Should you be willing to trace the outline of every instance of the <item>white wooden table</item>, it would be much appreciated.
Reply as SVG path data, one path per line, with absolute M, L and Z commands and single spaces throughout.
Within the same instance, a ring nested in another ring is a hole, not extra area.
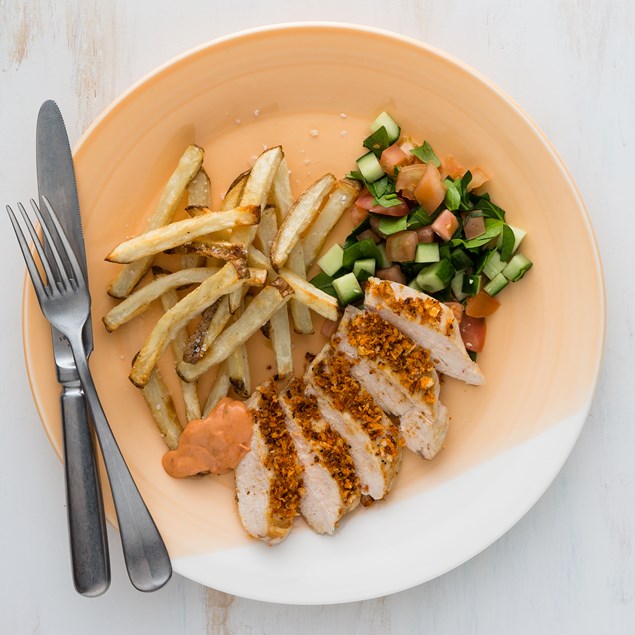
M 0 447 L 0 633 L 239 634 L 388 633 L 481 634 L 623 634 L 635 632 L 635 401 L 632 397 L 634 342 L 633 181 L 635 134 L 635 5 L 629 0 L 536 0 L 527 3 L 504 0 L 454 0 L 441 3 L 418 0 L 324 0 L 309 4 L 271 0 L 236 3 L 99 0 L 1 0 L 0 5 L 0 188 L 3 202 L 27 199 L 35 193 L 34 133 L 37 110 L 44 98 L 54 97 L 64 111 L 72 143 L 104 106 L 134 81 L 168 58 L 208 39 L 250 27 L 286 21 L 325 20 L 363 23 L 410 35 L 448 51 L 490 77 L 522 105 L 551 138 L 577 182 L 588 205 L 604 259 L 609 311 L 604 365 L 590 418 L 565 468 L 535 508 L 491 548 L 442 578 L 393 596 L 355 604 L 327 607 L 291 607 L 253 602 L 208 590 L 176 575 L 168 587 L 153 595 L 141 595 L 128 584 L 117 536 L 110 532 L 114 582 L 108 594 L 96 600 L 83 599 L 72 591 L 67 546 L 62 467 L 45 437 L 32 401 L 24 368 L 20 330 L 23 265 L 7 222 L 2 225 L 0 257 L 2 278 L 0 401 L 4 419 Z

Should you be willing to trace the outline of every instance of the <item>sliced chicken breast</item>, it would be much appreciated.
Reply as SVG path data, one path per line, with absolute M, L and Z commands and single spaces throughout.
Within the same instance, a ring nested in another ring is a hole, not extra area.
M 336 351 L 328 343 L 308 367 L 305 377 L 309 392 L 315 396 L 324 419 L 347 441 L 361 484 L 362 494 L 378 500 L 384 497 L 389 491 L 400 466 L 403 442 L 398 426 L 387 417 L 372 397 L 351 374 L 352 362 L 340 351 Z
M 484 376 L 476 363 L 471 360 L 462 341 L 458 324 L 451 309 L 430 296 L 395 282 L 381 280 L 372 277 L 368 280 L 365 292 L 365 307 L 378 314 L 396 327 L 420 346 L 430 351 L 434 365 L 439 372 L 474 385 L 482 385 L 485 381 Z
M 447 410 L 439 403 L 439 381 L 428 351 L 418 346 L 409 338 L 377 314 L 359 310 L 349 306 L 345 311 L 338 330 L 332 338 L 332 345 L 344 353 L 352 362 L 351 373 L 372 396 L 384 411 L 399 418 L 401 431 L 407 448 L 430 460 L 442 447 L 448 428 Z
M 287 429 L 285 415 L 280 405 L 275 384 L 270 380 L 258 388 L 246 403 L 253 420 L 253 434 L 250 449 L 235 471 L 238 511 L 243 526 L 250 535 L 270 545 L 277 543 L 286 537 L 299 510 L 300 502 L 304 493 L 302 470 L 292 439 Z
M 305 381 L 294 378 L 286 388 L 280 392 L 280 403 L 286 415 L 287 428 L 295 444 L 299 460 L 304 472 L 304 495 L 300 504 L 300 510 L 308 525 L 318 533 L 332 534 L 341 516 L 355 508 L 360 502 L 360 484 L 347 443 L 325 420 L 319 410 L 316 396 L 307 394 Z

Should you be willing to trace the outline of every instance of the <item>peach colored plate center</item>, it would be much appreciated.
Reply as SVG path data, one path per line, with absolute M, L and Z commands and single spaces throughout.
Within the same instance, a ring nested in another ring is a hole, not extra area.
M 445 449 L 429 464 L 409 454 L 390 499 L 344 523 L 333 538 L 313 537 L 299 520 L 295 533 L 307 535 L 297 539 L 342 556 L 342 548 L 359 560 L 353 528 L 372 534 L 378 518 L 405 509 L 404 518 L 429 524 L 451 522 L 452 513 L 440 511 L 432 518 L 420 504 L 421 496 L 440 492 L 473 470 L 528 444 L 563 421 L 573 421 L 565 445 L 569 448 L 577 436 L 595 386 L 603 345 L 604 297 L 599 257 L 585 208 L 567 172 L 547 141 L 518 107 L 482 77 L 450 58 L 413 41 L 370 30 L 330 25 L 307 25 L 256 30 L 203 46 L 160 68 L 116 101 L 83 136 L 76 148 L 75 159 L 93 302 L 95 350 L 90 362 L 110 423 L 142 493 L 166 541 L 177 571 L 217 588 L 268 600 L 312 602 L 311 582 L 304 579 L 306 594 L 294 595 L 281 580 L 294 546 L 271 548 L 265 557 L 279 563 L 278 569 L 260 562 L 263 547 L 247 540 L 236 515 L 232 477 L 173 480 L 161 470 L 161 456 L 165 449 L 139 392 L 127 380 L 131 361 L 160 312 L 156 308 L 110 335 L 102 328 L 101 317 L 114 303 L 104 292 L 117 267 L 102 260 L 111 247 L 141 230 L 177 160 L 188 142 L 204 146 L 215 205 L 231 182 L 265 146 L 282 144 L 290 166 L 295 194 L 327 170 L 339 177 L 354 167 L 370 122 L 384 108 L 417 140 L 427 139 L 439 154 L 452 153 L 467 166 L 479 164 L 492 174 L 491 197 L 508 212 L 508 221 L 529 231 L 523 250 L 536 264 L 524 280 L 502 292 L 502 308 L 489 320 L 487 347 L 479 359 L 488 385 L 473 389 L 448 379 L 441 394 L 453 418 Z M 49 332 L 28 284 L 24 296 L 24 338 L 27 367 L 36 403 L 55 450 L 61 454 L 60 420 Z M 513 484 L 526 512 L 567 457 L 565 449 L 547 466 L 536 460 L 535 473 Z M 348 592 L 334 583 L 316 601 L 339 601 L 384 594 L 405 585 L 381 569 L 367 591 Z M 518 518 L 485 519 L 474 510 L 473 523 L 483 525 L 483 538 L 471 551 L 483 549 Z M 255 377 L 265 377 L 273 358 L 260 333 L 250 343 Z M 407 584 L 421 582 L 459 562 L 451 544 L 433 547 L 448 554 L 444 562 L 409 578 Z M 317 353 L 319 341 L 297 337 L 294 344 L 297 360 L 308 350 Z M 249 574 L 261 585 L 255 590 L 223 582 L 229 571 L 238 580 Z M 395 550 L 405 568 L 423 546 L 414 543 Z M 201 563 L 217 554 L 218 562 L 208 571 Z M 172 361 L 167 354 L 161 365 L 169 376 Z M 221 564 L 222 554 L 237 554 L 230 564 Z M 394 549 L 377 537 L 377 549 Z M 108 518 L 114 523 L 113 507 L 108 499 Z M 503 468 L 493 478 L 510 479 Z M 310 568 L 312 554 L 303 553 Z M 453 508 L 446 496 L 443 509 Z

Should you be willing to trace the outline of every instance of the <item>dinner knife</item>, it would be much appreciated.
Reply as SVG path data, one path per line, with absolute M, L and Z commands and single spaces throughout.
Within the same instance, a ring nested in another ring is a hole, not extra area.
M 62 385 L 61 404 L 67 508 L 72 568 L 75 588 L 80 594 L 92 597 L 100 595 L 108 589 L 111 577 L 107 535 L 102 498 L 92 432 L 87 408 L 70 346 L 63 336 L 53 327 L 52 332 L 54 356 L 58 381 Z M 36 140 L 37 178 L 40 198 L 46 196 L 55 209 L 87 280 L 87 268 L 80 213 L 72 156 L 64 122 L 57 104 L 49 99 L 42 105 L 38 114 Z M 89 318 L 83 333 L 85 348 L 90 353 L 93 348 L 92 326 Z M 41 205 L 43 211 L 47 206 Z

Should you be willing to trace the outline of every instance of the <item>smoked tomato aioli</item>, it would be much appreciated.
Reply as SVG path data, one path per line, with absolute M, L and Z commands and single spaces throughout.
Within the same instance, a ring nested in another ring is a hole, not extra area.
M 194 420 L 188 423 L 180 437 L 178 448 L 167 452 L 161 461 L 165 470 L 171 477 L 181 478 L 208 473 L 220 475 L 234 469 L 249 450 L 252 434 L 252 416 L 243 403 L 226 397 L 221 400 L 205 419 Z

